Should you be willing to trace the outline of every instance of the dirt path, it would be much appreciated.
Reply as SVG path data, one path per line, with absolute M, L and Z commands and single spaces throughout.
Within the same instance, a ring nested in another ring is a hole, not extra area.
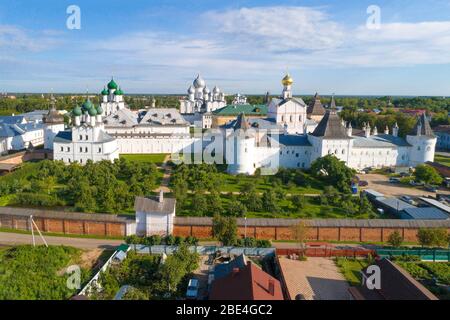
M 163 180 L 162 178 L 161 184 L 158 188 L 153 191 L 156 192 L 160 192 L 162 189 L 164 193 L 168 193 L 172 191 L 170 189 L 169 187 L 170 179 L 172 171 L 172 167 L 167 163 L 170 161 L 170 154 L 167 154 L 163 162 L 162 167 L 164 169 Z

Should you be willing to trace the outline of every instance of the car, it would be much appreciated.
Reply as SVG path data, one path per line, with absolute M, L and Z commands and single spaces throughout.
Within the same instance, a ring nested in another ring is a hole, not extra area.
M 391 177 L 389 179 L 390 184 L 391 183 L 400 183 L 400 179 L 399 178 Z
M 364 187 L 368 186 L 369 183 L 366 181 L 362 180 L 358 182 L 359 187 Z
M 409 204 L 414 205 L 415 205 L 415 201 L 409 196 L 401 196 L 400 199 L 401 200 Z
M 425 185 L 424 187 L 426 191 L 432 192 L 436 193 L 434 192 L 437 192 L 438 188 L 435 186 L 429 185 Z
M 190 279 L 188 285 L 186 294 L 186 298 L 189 299 L 197 299 L 198 295 L 199 285 L 199 281 L 196 279 Z

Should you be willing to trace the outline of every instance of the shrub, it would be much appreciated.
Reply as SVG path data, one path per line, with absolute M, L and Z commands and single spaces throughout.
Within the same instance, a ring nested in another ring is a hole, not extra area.
M 403 238 L 399 232 L 399 231 L 395 230 L 397 231 L 395 231 L 389 235 L 388 239 L 388 243 L 392 246 L 398 248 L 396 247 L 400 247 L 403 241 Z
M 186 244 L 194 246 L 198 244 L 198 239 L 195 237 L 189 236 L 185 238 L 185 242 Z
M 268 248 L 272 247 L 272 245 L 270 241 L 268 240 L 257 240 L 257 242 L 256 246 L 259 248 Z
M 175 237 L 173 235 L 169 235 L 165 237 L 164 242 L 167 245 L 174 245 L 175 243 Z

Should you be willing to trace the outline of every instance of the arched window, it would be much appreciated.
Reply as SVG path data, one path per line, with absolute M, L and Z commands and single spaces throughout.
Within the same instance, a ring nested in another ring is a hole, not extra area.
M 431 149 L 431 147 L 429 145 L 426 150 L 426 151 L 430 151 Z
M 342 153 L 344 156 L 345 153 L 345 149 L 342 149 Z
M 417 149 L 419 152 L 421 149 L 421 147 L 419 145 Z

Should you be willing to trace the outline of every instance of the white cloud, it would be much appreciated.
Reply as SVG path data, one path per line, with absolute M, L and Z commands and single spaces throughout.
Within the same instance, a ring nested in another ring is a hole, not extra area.
M 61 41 L 49 34 L 51 30 L 46 30 L 43 32 L 35 34 L 15 26 L 7 25 L 0 25 L 0 49 L 5 50 L 21 50 L 34 52 L 46 50 L 54 46 L 58 43 Z

